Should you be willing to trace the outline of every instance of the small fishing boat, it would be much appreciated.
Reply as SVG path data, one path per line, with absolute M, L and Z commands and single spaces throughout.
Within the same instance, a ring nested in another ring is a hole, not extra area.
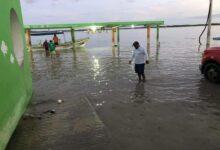
M 64 34 L 64 32 L 62 31 L 31 31 L 31 36 L 38 36 L 51 35 L 58 34 L 56 35 L 60 34 Z
M 220 40 L 220 37 L 214 37 L 213 40 Z
M 74 47 L 79 48 L 85 47 L 89 40 L 89 37 L 85 38 L 79 39 L 75 41 Z M 66 43 L 58 45 L 57 47 L 56 45 L 56 50 L 59 51 L 61 51 L 65 49 L 72 49 L 73 47 L 72 42 L 66 42 Z M 42 44 L 38 45 L 33 45 L 32 47 L 33 51 L 44 51 L 44 48 Z
M 76 40 L 75 45 L 75 47 L 85 47 L 88 41 L 89 41 L 89 37 L 85 38 L 84 38 Z

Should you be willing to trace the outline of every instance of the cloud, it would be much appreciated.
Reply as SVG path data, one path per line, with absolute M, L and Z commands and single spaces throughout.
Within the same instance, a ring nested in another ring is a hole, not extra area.
M 134 3 L 136 1 L 134 0 L 126 0 L 126 2 L 130 3 Z
M 112 21 L 116 21 L 149 20 L 165 20 L 165 22 L 174 22 L 174 20 L 189 19 L 197 21 L 201 19 L 207 15 L 208 7 L 208 0 L 21 0 L 22 8 L 23 11 L 25 24 L 57 23 L 84 22 L 91 22 L 95 21 L 99 22 Z M 213 11 L 218 16 L 213 16 L 219 18 L 218 14 L 220 14 L 220 1 L 214 1 Z

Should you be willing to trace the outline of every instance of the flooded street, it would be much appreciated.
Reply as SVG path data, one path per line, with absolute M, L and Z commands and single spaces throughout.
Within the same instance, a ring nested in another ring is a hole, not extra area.
M 8 146 L 7 150 L 121 150 L 141 150 L 145 149 L 154 150 L 172 150 L 176 149 L 181 150 L 220 150 L 220 85 L 210 83 L 204 79 L 199 70 L 199 65 L 204 47 L 198 50 L 197 38 L 202 28 L 194 27 L 196 28 L 185 28 L 161 29 L 161 46 L 156 48 L 154 38 L 152 38 L 152 44 L 149 50 L 150 54 L 150 64 L 146 66 L 146 83 L 139 83 L 132 65 L 128 64 L 131 54 L 131 45 L 134 40 L 138 40 L 145 47 L 146 30 L 123 30 L 121 34 L 121 46 L 119 51 L 117 48 L 111 48 L 111 39 L 110 33 L 105 33 L 94 35 L 91 37 L 91 42 L 86 49 L 66 50 L 62 51 L 61 56 L 52 61 L 44 56 L 44 52 L 34 52 L 32 65 L 34 94 L 31 102 L 26 114 L 31 114 L 32 117 L 24 117 L 20 122 Z M 214 27 L 215 34 L 220 34 L 220 27 Z M 64 102 L 60 104 L 56 103 L 59 99 Z M 213 42 L 213 45 L 220 45 L 220 43 Z M 54 109 L 55 113 L 49 111 Z

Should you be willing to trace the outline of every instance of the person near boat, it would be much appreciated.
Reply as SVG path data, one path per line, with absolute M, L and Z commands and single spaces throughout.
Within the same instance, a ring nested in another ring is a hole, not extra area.
M 53 39 L 55 46 L 58 46 L 59 44 L 59 39 L 55 33 Z
M 50 56 L 49 45 L 48 41 L 46 39 L 43 44 L 43 46 L 45 50 L 46 57 L 49 57 Z
M 56 47 L 53 41 L 51 40 L 50 39 L 49 45 L 49 49 L 51 57 L 52 58 L 56 56 L 56 49 L 55 51 Z
M 59 44 L 59 39 L 57 35 L 55 33 L 53 39 L 55 46 L 58 46 Z M 60 50 L 56 50 L 56 56 L 59 57 L 61 53 Z
M 145 81 L 146 80 L 144 71 L 145 69 L 145 63 L 147 64 L 149 63 L 148 58 L 148 54 L 146 50 L 142 47 L 140 45 L 138 41 L 135 41 L 133 44 L 133 45 L 135 49 L 134 49 L 132 57 L 130 61 L 129 60 L 129 64 L 131 64 L 133 60 L 135 64 L 135 73 L 137 73 L 139 80 L 139 82 L 143 81 L 144 83 Z

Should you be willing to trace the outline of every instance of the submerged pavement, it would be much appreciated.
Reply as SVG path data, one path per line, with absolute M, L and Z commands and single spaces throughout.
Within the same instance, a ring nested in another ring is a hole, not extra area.
M 75 51 L 69 50 L 63 51 L 61 57 L 51 61 L 51 58 L 45 58 L 41 52 L 34 52 L 34 60 L 32 64 L 34 85 L 34 93 L 33 98 L 26 114 L 19 124 L 6 150 L 62 150 L 60 149 L 71 150 L 138 150 L 148 149 L 151 150 L 171 150 L 175 149 L 182 150 L 220 150 L 220 85 L 210 83 L 203 78 L 198 69 L 200 58 L 200 54 L 189 48 L 190 54 L 185 51 L 177 51 L 171 54 L 168 49 L 165 53 L 162 46 L 160 51 L 152 50 L 151 55 L 151 63 L 146 66 L 147 83 L 138 83 L 137 79 L 132 66 L 128 64 L 130 52 L 121 50 L 120 57 L 117 57 L 117 52 L 105 48 L 93 49 L 79 49 Z M 60 98 L 64 102 L 60 104 L 57 102 Z

